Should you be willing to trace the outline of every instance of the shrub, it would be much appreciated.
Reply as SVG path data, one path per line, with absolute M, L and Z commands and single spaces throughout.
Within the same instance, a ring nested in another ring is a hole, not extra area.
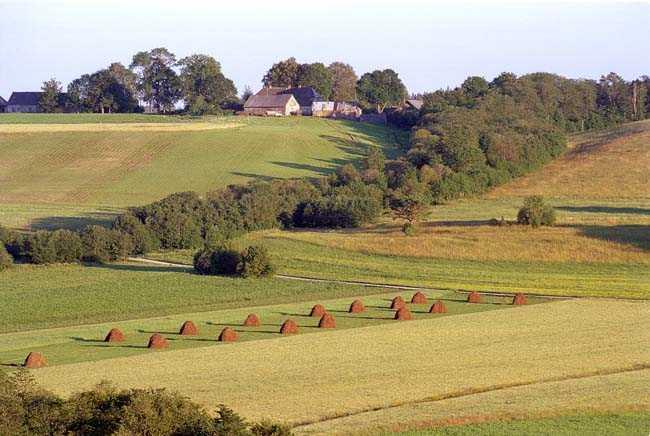
M 208 275 L 213 274 L 212 270 L 212 266 L 211 259 L 212 251 L 204 249 L 198 252 L 194 256 L 193 261 L 193 265 L 194 269 L 198 274 L 203 275 Z
M 255 424 L 251 427 L 252 434 L 256 436 L 291 436 L 292 433 L 289 427 L 285 425 L 271 422 L 267 421 L 263 421 Z
M 3 244 L 0 244 L 0 271 L 7 269 L 13 264 L 13 258 L 8 252 L 5 248 Z
M 242 265 L 242 257 L 241 253 L 231 248 L 226 247 L 217 249 L 212 252 L 210 258 L 211 267 L 210 268 L 211 274 L 220 275 L 236 275 L 240 274 Z
M 270 259 L 267 248 L 260 246 L 250 246 L 243 252 L 242 257 L 241 276 L 245 278 L 252 277 L 264 277 L 274 274 L 275 269 Z
M 103 227 L 94 225 L 86 227 L 81 236 L 84 250 L 83 259 L 92 262 L 101 262 L 112 261 L 125 258 L 133 251 L 133 243 L 130 236 L 124 233 L 114 230 L 107 229 Z
M 39 231 L 24 238 L 22 251 L 28 263 L 45 264 L 55 263 L 57 260 L 56 248 L 51 237 L 51 232 L 45 231 Z
M 52 232 L 50 236 L 51 243 L 54 247 L 56 255 L 56 262 L 63 263 L 70 263 L 79 261 L 83 255 L 83 245 L 81 239 L 78 233 L 67 230 L 57 230 Z
M 407 236 L 414 236 L 417 232 L 417 230 L 415 224 L 410 222 L 407 222 L 403 224 L 402 228 L 402 232 Z
M 517 220 L 518 224 L 530 225 L 533 227 L 538 227 L 542 225 L 552 226 L 555 222 L 555 211 L 553 207 L 545 203 L 543 197 L 539 196 L 533 196 L 525 198 L 522 208 L 518 211 Z

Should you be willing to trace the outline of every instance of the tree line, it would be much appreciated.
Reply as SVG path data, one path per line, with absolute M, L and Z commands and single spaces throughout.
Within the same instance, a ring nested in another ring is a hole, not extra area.
M 218 407 L 213 418 L 204 409 L 184 396 L 162 389 L 129 389 L 119 390 L 105 382 L 92 389 L 76 393 L 67 398 L 62 398 L 37 386 L 25 370 L 10 374 L 0 370 L 0 434 L 16 436 L 111 435 L 241 436 L 288 436 L 292 434 L 288 426 L 268 421 L 248 423 L 234 411 L 223 405 Z
M 84 74 L 70 83 L 64 93 L 60 82 L 53 78 L 43 83 L 40 105 L 44 112 L 62 111 L 108 113 L 116 112 L 123 113 L 142 111 L 141 102 L 154 112 L 175 114 L 177 103 L 182 101 L 184 106 L 182 112 L 194 115 L 218 114 L 239 109 L 252 92 L 248 87 L 239 99 L 234 82 L 223 74 L 220 63 L 210 55 L 194 54 L 177 60 L 176 55 L 162 47 L 136 53 L 128 67 L 118 62 L 91 74 Z M 351 65 L 341 62 L 334 62 L 327 66 L 320 62 L 299 64 L 294 57 L 273 64 L 262 79 L 263 86 L 288 87 L 312 86 L 326 100 L 358 102 L 366 108 L 380 112 L 388 105 L 398 105 L 407 96 L 407 90 L 396 72 L 390 69 L 373 71 L 358 77 Z

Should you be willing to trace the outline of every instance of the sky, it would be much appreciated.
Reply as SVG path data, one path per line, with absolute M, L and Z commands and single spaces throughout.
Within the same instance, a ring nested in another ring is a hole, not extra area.
M 520 74 L 545 71 L 576 78 L 595 78 L 614 70 L 629 80 L 650 72 L 650 2 L 546 1 L 457 1 L 445 2 L 406 0 L 253 1 L 143 0 L 0 0 L 0 95 L 7 99 L 12 91 L 37 91 L 45 80 L 54 77 L 66 86 L 71 80 L 119 61 L 128 66 L 135 52 L 165 46 L 179 58 L 196 53 L 212 55 L 221 63 L 224 74 L 234 80 L 240 93 L 247 86 L 257 89 L 265 72 L 274 62 L 293 56 L 300 62 L 324 62 L 341 61 L 351 64 L 359 75 L 375 69 L 391 68 L 398 72 L 411 93 L 458 86 L 467 76 L 478 75 L 490 79 L 504 71 Z

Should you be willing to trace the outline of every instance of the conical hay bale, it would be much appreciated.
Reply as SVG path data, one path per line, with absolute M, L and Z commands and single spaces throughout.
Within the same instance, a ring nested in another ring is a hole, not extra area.
M 183 322 L 178 334 L 183 335 L 194 336 L 198 335 L 198 329 L 196 325 L 190 320 Z
M 325 313 L 320 319 L 318 327 L 321 328 L 336 328 L 336 323 L 335 319 L 331 314 L 327 313 Z
M 406 304 L 404 300 L 401 296 L 395 296 L 392 301 L 390 308 L 396 310 L 398 310 L 406 306 Z
M 218 340 L 222 342 L 232 342 L 237 341 L 238 337 L 238 335 L 236 331 L 229 327 L 225 327 L 221 332 L 219 336 Z
M 282 324 L 280 331 L 280 333 L 285 335 L 298 333 L 298 327 L 294 320 L 288 319 Z
M 317 304 L 312 307 L 310 314 L 311 317 L 322 317 L 326 312 L 326 310 L 323 305 L 319 304 Z
M 37 352 L 30 352 L 27 356 L 24 362 L 23 366 L 32 369 L 39 368 L 43 367 L 47 365 L 47 361 L 41 353 Z
M 161 335 L 157 333 L 151 336 L 148 343 L 148 348 L 153 349 L 160 349 L 167 348 L 168 346 L 168 341 Z
M 360 313 L 365 311 L 365 309 L 364 305 L 362 301 L 357 299 L 353 301 L 349 309 L 349 313 Z
M 104 342 L 123 342 L 125 339 L 124 333 L 119 329 L 117 328 L 112 328 L 105 337 Z
M 467 302 L 470 303 L 482 303 L 482 295 L 475 291 L 473 291 L 468 295 Z
M 261 325 L 259 317 L 256 314 L 252 313 L 250 314 L 249 314 L 245 320 L 243 325 L 249 327 L 257 327 Z
M 395 315 L 394 319 L 397 320 L 410 320 L 412 319 L 412 315 L 410 311 L 407 307 L 403 307 L 399 309 L 398 309 Z
M 518 293 L 514 296 L 512 305 L 526 305 L 527 303 L 527 298 L 525 294 L 521 293 Z
M 441 300 L 437 300 L 431 307 L 429 311 L 429 313 L 446 313 L 447 309 L 443 302 Z
M 414 304 L 426 304 L 427 302 L 427 297 L 422 292 L 418 291 L 412 296 L 411 303 Z

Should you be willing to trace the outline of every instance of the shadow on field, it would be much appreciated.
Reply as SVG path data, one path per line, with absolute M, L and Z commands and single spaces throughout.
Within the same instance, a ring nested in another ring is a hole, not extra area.
M 650 226 L 646 225 L 627 225 L 605 226 L 581 226 L 576 226 L 582 235 L 590 237 L 618 243 L 627 244 L 637 247 L 643 250 L 650 251 Z
M 93 213 L 92 215 L 72 216 L 63 217 L 59 216 L 45 217 L 37 218 L 31 221 L 29 226 L 31 230 L 54 230 L 58 229 L 77 230 L 90 225 L 98 225 L 106 227 L 110 227 L 112 223 L 118 214 L 116 213 L 103 212 L 101 213 Z
M 594 205 L 592 206 L 585 206 L 581 207 L 575 206 L 566 206 L 556 207 L 556 209 L 569 212 L 582 213 L 592 213 L 615 214 L 633 214 L 646 216 L 650 216 L 650 209 L 639 208 L 633 207 L 616 207 L 600 206 Z

